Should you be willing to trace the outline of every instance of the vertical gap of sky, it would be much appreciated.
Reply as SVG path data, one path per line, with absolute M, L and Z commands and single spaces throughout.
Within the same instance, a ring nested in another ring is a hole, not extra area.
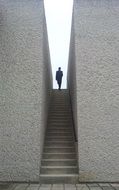
M 73 0 L 44 0 L 45 10 L 47 24 L 48 34 L 49 43 L 51 60 L 53 76 L 53 88 L 57 88 L 57 84 L 55 78 L 55 74 L 58 67 L 62 67 L 60 68 L 62 69 L 64 74 L 62 82 L 62 88 L 66 88 L 67 69 L 68 62 L 70 37 L 71 25 L 72 14 Z

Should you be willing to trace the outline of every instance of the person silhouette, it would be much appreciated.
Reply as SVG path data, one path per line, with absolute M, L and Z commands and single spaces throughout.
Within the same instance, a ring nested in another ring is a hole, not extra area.
M 60 68 L 59 66 L 58 71 L 56 71 L 56 78 L 58 85 L 58 89 L 61 90 L 61 86 L 63 74 L 63 71 L 61 71 L 61 66 Z

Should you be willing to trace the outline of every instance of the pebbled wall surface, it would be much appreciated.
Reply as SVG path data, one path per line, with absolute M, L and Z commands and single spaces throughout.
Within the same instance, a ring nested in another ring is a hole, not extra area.
M 72 97 L 73 107 L 77 101 L 77 108 L 74 112 L 77 116 L 78 138 L 79 166 L 79 181 L 108 181 L 110 182 L 119 181 L 119 0 L 112 0 L 108 1 L 104 0 L 97 1 L 97 0 L 90 1 L 86 0 L 75 0 L 74 3 L 73 22 L 74 32 L 74 41 L 71 37 L 71 43 L 75 48 L 75 60 L 69 60 L 70 68 L 72 68 L 75 61 L 75 69 L 67 72 L 70 73 L 69 88 L 73 95 L 74 93 L 76 97 L 75 101 Z M 74 79 L 76 74 L 76 82 Z M 73 80 L 74 84 L 71 84 Z
M 25 0 L 0 0 L 0 71 L 0 181 L 39 181 L 40 165 L 43 145 L 45 128 L 47 120 L 47 114 L 52 86 L 52 77 L 50 63 L 50 59 L 48 43 L 43 1 L 41 0 L 37 1 Z

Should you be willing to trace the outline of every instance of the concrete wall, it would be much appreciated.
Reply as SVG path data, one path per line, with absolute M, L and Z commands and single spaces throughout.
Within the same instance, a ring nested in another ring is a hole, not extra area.
M 50 94 L 52 86 L 52 78 L 51 74 L 49 50 L 48 46 L 46 26 L 44 13 L 43 0 L 36 1 L 26 0 L 5 0 L 7 1 L 0 0 L 0 65 L 0 181 L 39 181 L 40 165 L 43 145 L 45 128 L 46 126 L 48 106 L 50 98 Z
M 74 3 L 73 21 L 74 39 L 70 44 L 74 43 L 75 53 L 74 60 L 72 60 L 70 56 L 69 65 L 70 63 L 69 69 L 73 68 L 74 61 L 76 65 L 72 71 L 68 70 L 69 88 L 72 94 L 74 94 L 72 100 L 74 102 L 73 106 L 75 107 L 77 101 L 77 110 L 74 111 L 74 115 L 77 114 L 78 140 L 79 164 L 79 181 L 119 181 L 119 1 L 115 0 L 109 1 L 104 0 L 96 1 L 98 0 L 91 1 L 85 0 L 75 0 Z M 76 74 L 76 80 L 74 79 Z

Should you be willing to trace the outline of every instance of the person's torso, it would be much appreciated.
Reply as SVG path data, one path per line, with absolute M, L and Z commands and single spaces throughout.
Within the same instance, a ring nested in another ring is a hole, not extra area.
M 63 74 L 62 71 L 57 71 L 57 77 L 61 78 Z

